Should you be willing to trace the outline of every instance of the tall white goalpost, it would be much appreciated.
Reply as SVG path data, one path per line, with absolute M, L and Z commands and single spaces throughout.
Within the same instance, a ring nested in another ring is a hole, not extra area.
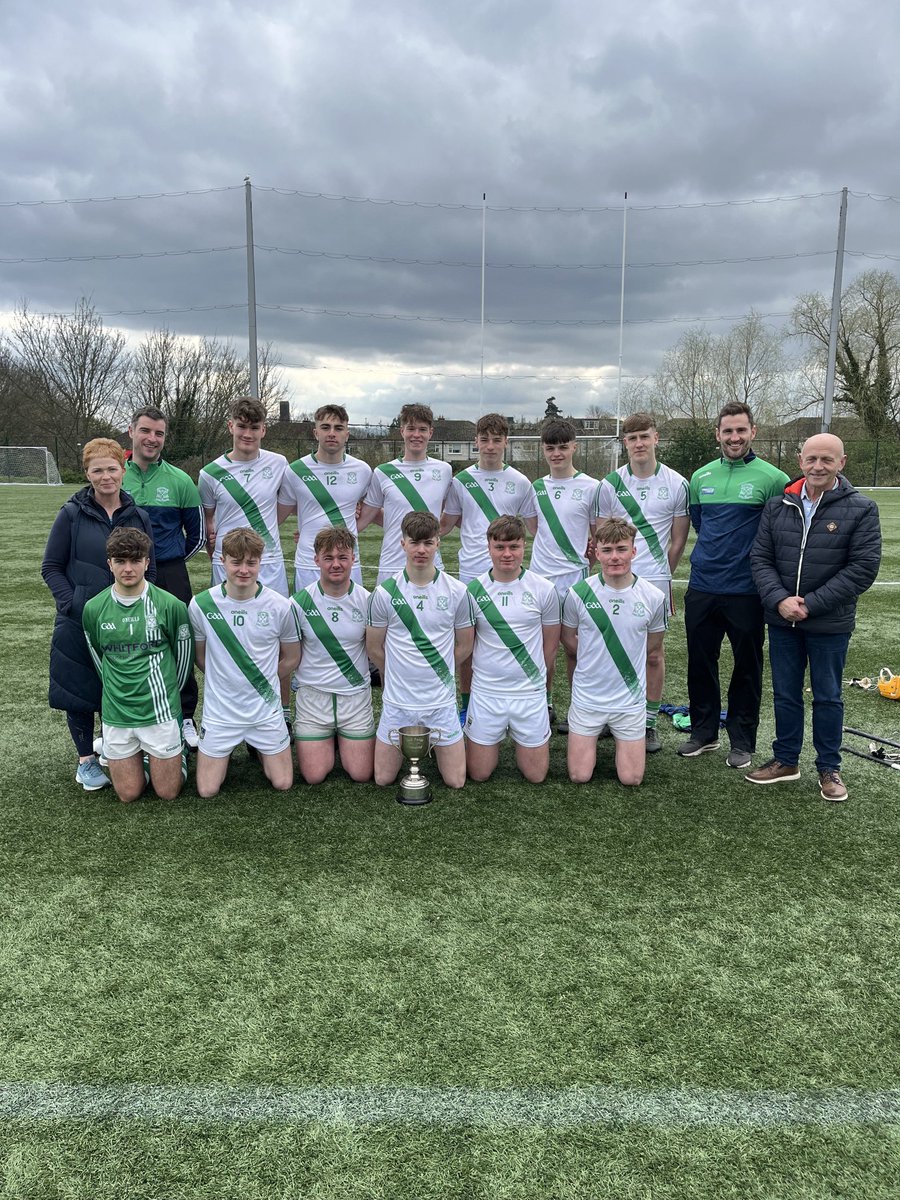
M 0 484 L 27 484 L 60 485 L 62 480 L 54 457 L 47 447 L 0 446 Z

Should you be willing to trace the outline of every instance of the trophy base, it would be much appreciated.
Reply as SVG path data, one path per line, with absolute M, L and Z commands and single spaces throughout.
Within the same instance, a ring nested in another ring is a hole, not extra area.
M 430 803 L 432 799 L 431 787 L 426 780 L 420 778 L 418 786 L 410 786 L 407 780 L 401 780 L 396 798 L 397 802 L 409 806 L 420 806 Z

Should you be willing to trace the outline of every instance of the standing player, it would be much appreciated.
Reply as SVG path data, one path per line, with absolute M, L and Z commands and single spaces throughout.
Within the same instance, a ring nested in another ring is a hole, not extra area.
M 293 600 L 299 609 L 301 657 L 297 674 L 296 711 L 294 729 L 297 765 L 306 783 L 319 784 L 334 767 L 336 736 L 342 766 L 354 781 L 364 782 L 372 779 L 375 731 L 366 648 L 366 622 L 369 593 L 350 578 L 354 561 L 355 539 L 346 527 L 326 527 L 319 531 L 313 544 L 314 558 L 320 570 L 320 580 L 294 594 Z
M 595 506 L 595 519 L 614 517 L 629 520 L 637 530 L 634 572 L 661 590 L 668 599 L 669 616 L 674 614 L 672 578 L 685 548 L 690 526 L 688 483 L 679 473 L 657 461 L 656 452 L 659 440 L 654 417 L 647 413 L 636 413 L 626 418 L 622 427 L 622 442 L 629 461 L 607 476 L 600 485 Z M 664 645 L 661 640 L 657 647 L 648 651 L 647 676 L 646 749 L 649 754 L 662 750 L 657 728 L 659 708 L 663 693 L 665 673 Z
M 681 757 L 692 757 L 718 750 L 721 703 L 719 660 L 723 639 L 728 636 L 733 656 L 733 669 L 728 689 L 726 726 L 731 746 L 725 765 L 738 769 L 749 767 L 756 744 L 761 699 L 764 634 L 763 607 L 751 574 L 750 554 L 766 501 L 782 494 L 790 479 L 783 471 L 756 456 L 751 447 L 757 431 L 748 405 L 733 401 L 721 409 L 715 434 L 722 456 L 693 472 L 690 483 L 690 517 L 698 536 L 690 557 L 691 569 L 685 604 L 691 737 L 676 749 Z
M 466 588 L 475 603 L 475 633 L 472 688 L 465 727 L 467 768 L 470 778 L 480 781 L 488 779 L 498 764 L 500 745 L 509 730 L 516 747 L 516 763 L 528 782 L 543 782 L 549 766 L 550 723 L 546 703 L 546 678 L 550 665 L 554 663 L 560 637 L 560 602 L 553 584 L 523 566 L 526 541 L 526 526 L 520 517 L 502 516 L 492 521 L 486 532 L 492 568 Z
M 589 782 L 595 767 L 598 735 L 607 724 L 615 740 L 617 777 L 623 785 L 640 785 L 645 770 L 646 652 L 662 642 L 667 621 L 666 598 L 658 588 L 635 576 L 631 568 L 635 557 L 636 528 L 621 518 L 601 520 L 596 530 L 596 554 L 601 572 L 571 587 L 563 608 L 562 637 L 572 680 L 572 698 L 569 711 L 568 768 L 572 782 Z
M 577 447 L 575 426 L 567 420 L 553 419 L 545 423 L 541 430 L 542 451 L 551 473 L 533 483 L 538 512 L 538 523 L 530 563 L 531 570 L 553 583 L 562 604 L 570 587 L 589 575 L 590 569 L 587 553 L 598 481 L 575 469 L 573 460 Z M 556 721 L 551 697 L 556 665 L 555 660 L 547 663 L 547 691 L 548 715 L 551 725 Z M 568 733 L 567 722 L 560 722 L 559 732 Z
M 289 464 L 283 455 L 261 449 L 261 442 L 266 432 L 266 413 L 264 405 L 254 397 L 244 397 L 232 406 L 228 427 L 233 439 L 233 449 L 200 470 L 199 490 L 206 517 L 207 551 L 212 557 L 212 585 L 223 583 L 226 577 L 223 560 L 222 543 L 224 536 L 233 529 L 250 527 L 262 538 L 264 547 L 258 575 L 263 584 L 288 597 L 288 589 L 283 556 L 279 537 L 278 492 Z
M 121 802 L 135 801 L 145 790 L 144 755 L 148 755 L 150 780 L 160 799 L 175 799 L 185 779 L 179 694 L 193 661 L 193 641 L 187 608 L 181 600 L 145 579 L 150 560 L 150 538 L 141 530 L 123 528 L 112 531 L 105 546 L 114 583 L 85 604 L 82 619 L 88 647 L 102 682 L 102 743 L 113 786 Z
M 186 564 L 206 543 L 205 522 L 198 489 L 188 474 L 161 458 L 167 431 L 167 418 L 160 409 L 144 406 L 133 413 L 128 431 L 132 444 L 132 454 L 126 465 L 123 487 L 150 518 L 156 555 L 156 584 L 188 605 L 193 595 Z M 181 693 L 182 729 L 184 741 L 190 749 L 196 749 L 199 742 L 194 720 L 198 697 L 197 681 L 191 668 Z
M 357 532 L 356 517 L 357 506 L 365 495 L 372 475 L 372 468 L 361 460 L 346 454 L 345 448 L 350 435 L 347 410 L 340 406 L 326 405 L 317 410 L 314 417 L 313 435 L 317 444 L 314 452 L 293 462 L 285 473 L 278 499 L 279 522 L 294 514 L 298 517 L 299 532 L 295 560 L 295 591 L 320 580 L 320 572 L 315 562 L 313 548 L 316 535 L 326 525 L 338 528 L 346 527 L 355 537 Z M 355 583 L 363 584 L 358 558 L 351 573 Z
M 433 433 L 433 417 L 431 408 L 420 404 L 407 404 L 400 411 L 399 428 L 404 447 L 403 456 L 375 467 L 358 522 L 359 532 L 363 530 L 383 511 L 384 536 L 381 549 L 377 580 L 378 584 L 404 567 L 405 557 L 401 544 L 400 528 L 403 517 L 410 511 L 430 512 L 440 520 L 444 502 L 452 480 L 452 469 L 450 464 L 428 456 L 428 445 Z M 435 561 L 437 567 L 442 566 L 439 553 Z
M 531 484 L 525 475 L 503 463 L 509 428 L 507 420 L 501 414 L 486 414 L 476 424 L 475 444 L 478 454 L 478 462 L 456 474 L 446 498 L 439 532 L 445 534 L 456 525 L 460 525 L 459 578 L 465 585 L 490 569 L 491 562 L 487 547 L 486 532 L 490 523 L 499 515 L 517 515 L 523 517 L 528 532 L 533 536 L 537 527 L 537 505 Z M 460 723 L 464 725 L 471 684 L 471 664 L 465 661 L 460 669 L 461 697 Z
M 202 798 L 216 795 L 225 779 L 231 752 L 242 740 L 258 752 L 267 778 L 276 790 L 287 790 L 293 779 L 290 739 L 286 717 L 291 677 L 300 659 L 298 612 L 290 600 L 258 582 L 265 548 L 264 540 L 253 529 L 232 529 L 222 540 L 222 559 L 226 581 L 194 597 L 188 609 L 195 636 L 197 665 L 206 673 L 203 716 L 195 782 Z
M 377 728 L 374 763 L 375 783 L 387 786 L 397 777 L 402 761 L 401 751 L 389 743 L 389 730 L 419 723 L 442 733 L 435 751 L 435 759 L 446 786 L 459 789 L 465 784 L 466 762 L 464 743 L 456 711 L 454 666 L 471 656 L 475 619 L 473 601 L 462 584 L 433 565 L 439 547 L 438 520 L 432 513 L 409 512 L 400 526 L 407 567 L 376 587 L 370 599 L 367 635 L 367 652 L 384 679 L 382 714 Z

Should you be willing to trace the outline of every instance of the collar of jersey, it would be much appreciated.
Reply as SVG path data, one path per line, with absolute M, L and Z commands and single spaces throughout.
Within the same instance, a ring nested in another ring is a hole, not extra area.
M 514 580 L 508 581 L 499 581 L 502 582 L 514 582 L 522 578 L 526 569 L 523 564 L 518 574 Z M 489 568 L 488 574 L 491 582 L 498 582 L 495 578 L 493 572 L 493 568 Z
M 337 463 L 320 463 L 316 456 L 315 452 L 311 452 L 310 457 L 313 463 L 317 465 L 333 466 L 340 465 Z M 342 463 L 346 461 L 347 456 L 346 452 L 343 452 L 340 462 Z
M 224 582 L 220 585 L 222 597 L 226 599 L 233 600 L 227 593 L 225 589 L 227 584 Z M 261 592 L 264 585 L 258 582 L 256 591 L 253 597 L 248 598 L 250 599 L 257 599 Z M 234 601 L 232 602 L 241 603 L 245 601 Z
M 658 461 L 655 469 L 651 476 L 638 476 L 633 472 L 629 463 L 625 464 L 629 474 L 633 478 L 643 479 L 644 478 L 651 478 L 659 474 L 661 465 Z
M 259 454 L 253 460 L 233 460 L 231 457 L 229 452 L 225 452 L 223 456 L 230 465 L 247 465 L 258 462 L 261 458 L 262 451 L 260 450 Z
M 424 584 L 417 584 L 412 586 L 429 586 L 436 581 L 438 577 L 441 573 L 440 569 L 435 567 L 435 573 L 433 579 Z M 411 583 L 406 568 L 403 568 L 403 577 L 406 583 Z
M 615 591 L 623 591 L 628 589 L 626 588 L 614 588 L 608 584 L 603 576 L 602 571 L 598 571 L 596 576 L 600 581 L 601 585 Z M 628 587 L 633 587 L 638 580 L 638 576 L 632 571 L 633 579 L 632 584 L 628 585 Z
M 334 597 L 325 592 L 321 584 L 321 580 L 316 580 L 315 585 L 318 589 L 321 596 L 331 599 L 341 599 L 343 596 L 338 597 Z M 344 595 L 345 596 L 350 594 L 354 589 L 354 582 L 351 577 L 349 581 L 349 587 L 347 591 Z

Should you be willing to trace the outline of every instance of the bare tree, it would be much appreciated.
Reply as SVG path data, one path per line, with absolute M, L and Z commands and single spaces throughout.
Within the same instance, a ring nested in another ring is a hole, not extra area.
M 58 436 L 60 445 L 70 454 L 75 454 L 79 443 L 99 432 L 107 432 L 127 390 L 130 368 L 124 334 L 106 328 L 89 300 L 81 299 L 72 314 L 35 314 L 24 305 L 16 312 L 7 342 L 20 369 L 20 380 L 24 395 L 39 418 L 45 436 Z
M 152 405 L 165 413 L 168 420 L 167 454 L 174 459 L 207 458 L 224 443 L 229 408 L 234 401 L 249 391 L 249 368 L 232 343 L 211 339 L 192 340 L 163 329 L 151 333 L 138 347 L 135 357 L 133 406 Z M 286 388 L 271 348 L 266 346 L 259 362 L 260 397 L 270 411 L 286 393 Z
M 900 432 L 900 279 L 890 271 L 871 270 L 862 273 L 848 286 L 842 297 L 835 366 L 835 403 L 856 414 L 874 439 Z M 792 314 L 793 331 L 805 339 L 811 350 L 807 376 L 813 389 L 808 401 L 822 402 L 825 364 L 830 332 L 830 303 L 821 293 L 809 293 L 799 297 Z

